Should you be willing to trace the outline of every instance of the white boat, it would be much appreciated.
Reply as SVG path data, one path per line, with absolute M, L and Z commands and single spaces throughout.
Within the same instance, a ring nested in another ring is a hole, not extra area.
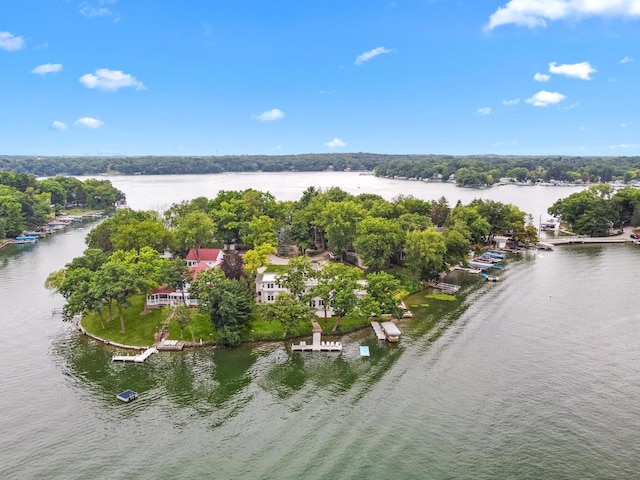
M 536 246 L 537 246 L 538 249 L 545 250 L 552 250 L 554 249 L 554 245 L 550 243 L 542 242 L 538 242 Z

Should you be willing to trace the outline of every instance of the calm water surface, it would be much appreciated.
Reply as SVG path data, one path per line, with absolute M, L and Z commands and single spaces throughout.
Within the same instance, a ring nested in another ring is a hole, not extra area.
M 45 277 L 80 253 L 89 224 L 68 234 L 58 234 L 34 246 L 15 246 L 0 251 L 0 288 L 2 343 L 0 350 L 0 379 L 4 388 L 0 401 L 0 478 L 92 479 L 97 478 L 228 478 L 533 479 L 640 479 L 640 316 L 637 305 L 639 248 L 630 245 L 569 247 L 509 261 L 502 283 L 488 284 L 461 273 L 451 280 L 464 286 L 455 302 L 441 302 L 418 295 L 408 299 L 417 316 L 400 324 L 404 334 L 399 345 L 378 344 L 368 330 L 345 336 L 343 354 L 292 355 L 281 343 L 246 346 L 233 350 L 209 349 L 153 356 L 145 365 L 111 364 L 112 349 L 81 337 L 51 312 L 63 302 L 52 296 L 42 287 Z M 137 198 L 146 198 L 148 177 L 129 178 L 131 189 L 123 188 L 135 208 L 153 208 Z M 130 404 L 119 403 L 114 396 L 128 387 L 137 391 L 141 398 Z M 359 344 L 370 345 L 373 356 L 365 361 L 357 356 Z M 164 200 L 180 196 L 165 184 Z M 223 187 L 228 190 L 257 185 L 252 185 Z
M 488 189 L 459 188 L 452 183 L 412 181 L 381 178 L 356 172 L 282 172 L 278 173 L 239 173 L 199 175 L 119 176 L 107 177 L 113 185 L 126 193 L 129 206 L 135 209 L 151 209 L 162 211 L 174 203 L 202 196 L 213 199 L 220 190 L 242 190 L 248 188 L 270 192 L 279 200 L 298 200 L 305 189 L 311 186 L 324 189 L 332 187 L 339 187 L 346 191 L 355 195 L 362 193 L 375 193 L 388 200 L 401 195 L 412 195 L 420 199 L 435 200 L 443 196 L 448 199 L 452 207 L 459 200 L 466 204 L 477 198 L 484 198 L 514 204 L 527 213 L 533 215 L 536 223 L 542 215 L 546 220 L 547 209 L 556 201 L 584 188 L 579 186 L 554 187 L 548 186 L 498 186 Z M 90 177 L 77 177 L 83 179 Z

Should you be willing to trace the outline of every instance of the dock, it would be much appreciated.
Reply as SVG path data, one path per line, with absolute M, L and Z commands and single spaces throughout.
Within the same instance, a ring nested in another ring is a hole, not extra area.
M 184 349 L 185 342 L 176 340 L 171 340 L 165 339 L 156 344 L 155 347 L 158 351 L 180 351 Z
M 371 324 L 372 327 L 378 340 L 386 340 L 386 337 L 381 327 L 379 322 L 375 321 L 372 321 Z
M 341 342 L 325 341 L 321 340 L 322 329 L 318 322 L 312 321 L 313 329 L 312 337 L 313 339 L 311 344 L 307 344 L 306 341 L 302 341 L 298 344 L 291 344 L 291 351 L 329 351 L 333 352 L 342 350 L 342 346 Z
M 112 361 L 115 362 L 119 361 L 123 362 L 144 363 L 144 361 L 153 354 L 159 352 L 155 347 L 151 347 L 146 350 L 140 354 L 136 355 L 115 355 L 112 357 Z
M 574 236 L 554 238 L 550 239 L 545 239 L 545 243 L 552 246 L 555 246 L 577 244 L 596 244 L 619 243 L 634 243 L 632 238 L 619 235 L 616 236 L 602 237 Z
M 464 267 L 457 265 L 450 268 L 451 271 L 463 271 L 472 274 L 477 274 L 481 273 L 481 269 L 476 269 Z
M 438 290 L 439 290 L 444 293 L 450 294 L 454 294 L 458 292 L 460 290 L 461 286 L 459 285 L 451 284 L 443 282 L 439 282 L 435 283 L 431 283 L 429 286 Z

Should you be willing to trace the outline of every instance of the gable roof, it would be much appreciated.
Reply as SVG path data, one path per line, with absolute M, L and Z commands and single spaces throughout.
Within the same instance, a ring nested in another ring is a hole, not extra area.
M 200 248 L 199 251 L 199 257 L 200 255 L 199 261 L 216 261 L 220 256 L 222 252 L 220 249 L 216 249 Z M 196 253 L 196 250 L 192 248 L 186 257 L 186 260 L 190 260 L 193 261 L 198 260 Z

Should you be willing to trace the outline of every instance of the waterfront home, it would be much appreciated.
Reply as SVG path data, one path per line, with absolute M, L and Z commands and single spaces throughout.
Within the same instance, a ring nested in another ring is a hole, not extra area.
M 186 305 L 190 307 L 197 307 L 197 299 L 190 297 L 189 290 L 189 285 L 187 284 L 183 292 L 173 289 L 169 289 L 163 286 L 155 289 L 152 293 L 146 296 L 147 308 L 160 308 L 168 306 Z M 223 254 L 222 250 L 216 249 L 200 249 L 200 260 L 196 260 L 196 253 L 194 249 L 191 249 L 186 259 L 192 279 L 195 279 L 200 272 L 217 266 L 222 262 Z
M 197 307 L 197 300 L 189 296 L 188 286 L 184 289 L 184 293 L 173 289 L 169 289 L 165 287 L 158 287 L 150 294 L 146 295 L 146 300 L 147 308 L 162 308 L 168 306 L 186 305 L 190 307 Z
M 278 295 L 284 292 L 290 293 L 289 289 L 282 286 L 278 281 L 278 273 L 267 272 L 257 274 L 256 281 L 256 303 L 259 304 L 273 303 Z M 335 316 L 333 310 L 329 305 L 326 305 L 323 299 L 319 297 L 314 297 L 309 301 L 309 305 L 314 309 L 317 316 L 322 317 L 326 316 L 329 317 Z M 358 298 L 361 299 L 366 295 L 366 286 L 367 284 L 365 280 L 359 280 L 360 288 L 355 291 Z M 307 292 L 317 284 L 317 280 L 310 278 L 307 282 Z
M 187 266 L 192 267 L 202 262 L 206 264 L 210 268 L 220 265 L 222 262 L 224 254 L 221 249 L 200 248 L 199 250 L 191 248 L 186 257 Z

